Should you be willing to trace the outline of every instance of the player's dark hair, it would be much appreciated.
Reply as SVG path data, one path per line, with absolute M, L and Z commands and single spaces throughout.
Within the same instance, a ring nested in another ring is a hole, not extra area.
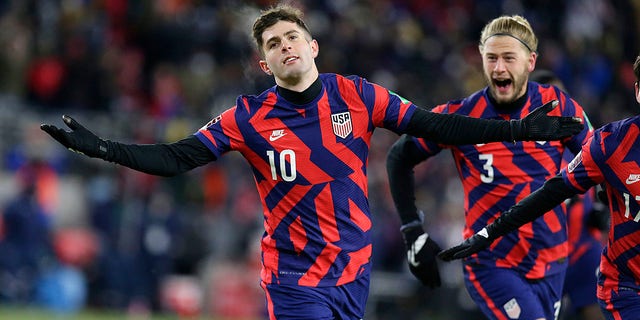
M 295 23 L 303 29 L 310 37 L 311 33 L 303 20 L 303 15 L 302 11 L 290 5 L 285 4 L 281 4 L 261 12 L 260 16 L 256 20 L 253 25 L 252 31 L 252 35 L 256 46 L 261 55 L 264 56 L 262 35 L 265 30 L 280 21 L 287 21 Z
M 636 78 L 636 81 L 640 81 L 640 53 L 636 58 L 636 59 L 633 65 L 633 71 Z
M 556 86 L 562 90 L 566 90 L 565 86 L 561 79 L 553 72 L 549 70 L 545 69 L 537 69 L 530 73 L 529 81 L 533 81 L 542 84 L 550 84 Z
M 530 81 L 534 81 L 539 83 L 544 84 L 550 83 L 554 81 L 557 81 L 558 79 L 554 73 L 548 70 L 544 69 L 539 69 L 541 70 L 536 70 L 531 73 L 529 79 Z

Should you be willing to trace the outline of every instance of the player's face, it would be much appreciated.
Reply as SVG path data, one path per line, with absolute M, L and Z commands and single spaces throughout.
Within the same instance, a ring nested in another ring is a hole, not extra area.
M 481 51 L 483 64 L 484 75 L 489 87 L 491 95 L 499 103 L 508 103 L 514 101 L 526 93 L 526 88 L 529 75 L 535 68 L 536 52 L 531 52 L 521 43 L 515 38 L 508 36 L 493 36 L 486 40 L 484 47 Z
M 317 78 L 318 74 L 314 59 L 318 54 L 318 44 L 303 29 L 293 22 L 285 21 L 280 21 L 275 24 L 264 31 L 262 35 L 263 43 L 264 60 L 260 60 L 260 65 L 263 71 L 274 76 L 277 84 L 288 89 L 303 89 Z M 303 87 L 298 88 L 299 84 Z

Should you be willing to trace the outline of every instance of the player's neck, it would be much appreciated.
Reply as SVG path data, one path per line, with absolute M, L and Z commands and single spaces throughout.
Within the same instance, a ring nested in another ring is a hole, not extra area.
M 508 102 L 504 102 L 500 103 L 493 97 L 489 93 L 489 99 L 491 103 L 498 112 L 503 113 L 511 113 L 524 107 L 528 97 L 527 91 L 526 93 L 514 101 Z
M 307 88 L 301 92 L 296 91 L 279 86 L 277 86 L 277 90 L 278 94 L 286 100 L 294 104 L 299 105 L 303 105 L 308 103 L 314 100 L 322 90 L 322 84 L 318 76 L 312 84 Z

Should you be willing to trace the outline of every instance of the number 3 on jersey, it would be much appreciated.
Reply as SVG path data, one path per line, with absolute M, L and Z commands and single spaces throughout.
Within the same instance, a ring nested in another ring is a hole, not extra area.
M 494 170 L 492 165 L 493 163 L 493 154 L 479 154 L 479 159 L 484 162 L 483 167 L 484 173 L 483 171 L 480 175 L 481 181 L 484 183 L 492 183 L 494 179 Z
M 295 151 L 288 149 L 286 149 L 279 153 L 278 163 L 280 171 L 280 175 L 284 181 L 289 182 L 295 180 L 297 175 L 296 170 L 296 160 Z M 278 176 L 277 172 L 275 154 L 274 150 L 267 150 L 267 154 L 269 161 L 273 180 L 278 180 Z

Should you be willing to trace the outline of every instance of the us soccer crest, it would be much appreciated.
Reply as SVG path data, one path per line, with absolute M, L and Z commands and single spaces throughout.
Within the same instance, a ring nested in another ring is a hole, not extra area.
M 345 139 L 352 131 L 352 123 L 350 113 L 348 112 L 344 112 L 331 115 L 331 119 L 333 131 L 334 134 L 339 137 Z

